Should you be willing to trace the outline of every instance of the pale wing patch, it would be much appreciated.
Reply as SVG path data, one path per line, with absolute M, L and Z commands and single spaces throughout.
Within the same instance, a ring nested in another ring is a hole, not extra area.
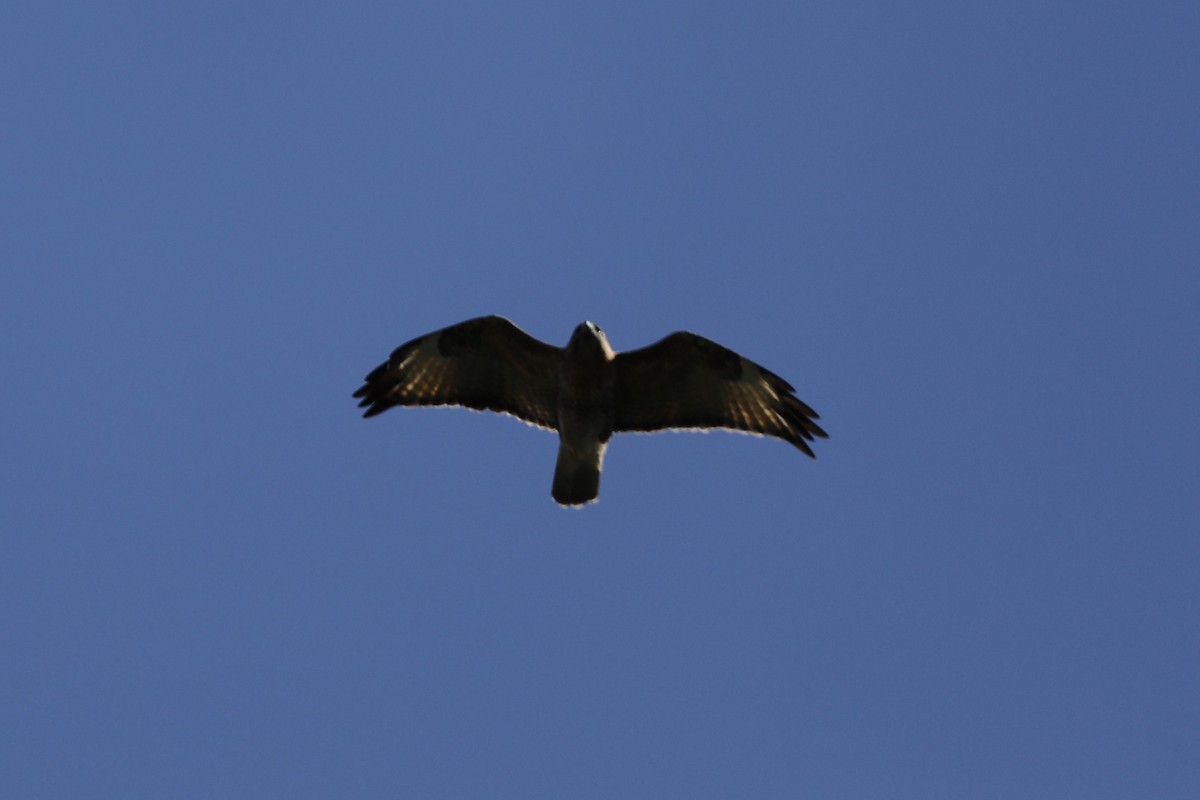
M 456 406 L 507 414 L 537 427 L 554 429 L 557 391 L 554 377 L 562 350 L 535 339 L 502 317 L 486 317 L 466 321 L 415 339 L 395 349 L 390 358 L 367 376 L 364 384 L 354 395 L 366 409 L 364 416 L 374 416 L 394 406 Z
M 818 415 L 794 396 L 792 387 L 780 377 L 720 345 L 695 334 L 682 332 L 669 335 L 654 345 L 616 356 L 617 382 L 616 432 L 647 432 L 660 429 L 675 430 L 723 429 L 784 439 L 809 455 L 813 453 L 807 442 L 826 435 L 814 421 Z

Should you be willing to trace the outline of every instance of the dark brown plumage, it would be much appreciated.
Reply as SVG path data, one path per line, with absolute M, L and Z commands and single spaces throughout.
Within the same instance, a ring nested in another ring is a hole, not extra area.
M 712 341 L 693 333 L 677 332 L 646 348 L 615 354 L 602 331 L 591 322 L 578 325 L 565 349 L 534 339 L 502 316 L 473 319 L 420 337 L 397 348 L 388 360 L 366 376 L 364 385 L 354 393 L 368 418 L 397 405 L 454 405 L 509 414 L 531 424 L 558 431 L 561 441 L 552 495 L 563 505 L 580 505 L 596 499 L 605 446 L 612 433 L 721 428 L 781 438 L 812 457 L 811 440 L 828 436 L 816 423 L 817 413 L 794 395 L 794 388 L 779 376 Z

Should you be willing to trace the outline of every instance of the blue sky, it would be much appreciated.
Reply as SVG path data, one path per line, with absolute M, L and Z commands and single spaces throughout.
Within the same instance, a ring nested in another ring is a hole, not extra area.
M 446 797 L 1191 798 L 1200 793 L 1200 422 L 1200 148 L 1200 12 L 1193 3 L 277 3 L 16 3 L 0 10 L 0 349 L 7 378 L 0 390 L 0 794 L 6 797 Z M 349 395 L 396 344 L 455 321 L 499 312 L 539 338 L 562 345 L 580 320 L 596 320 L 619 351 L 689 328 L 786 376 L 831 432 L 812 462 L 784 443 L 728 434 L 617 437 L 610 446 L 599 505 L 568 512 L 549 500 L 555 438 L 505 418 L 453 410 L 397 410 L 364 422 Z

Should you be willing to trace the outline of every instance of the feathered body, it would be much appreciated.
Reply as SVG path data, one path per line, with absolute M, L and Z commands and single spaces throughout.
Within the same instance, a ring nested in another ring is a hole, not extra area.
M 598 326 L 588 321 L 576 327 L 566 348 L 557 348 L 528 335 L 502 316 L 477 318 L 419 337 L 397 348 L 388 360 L 371 372 L 355 393 L 368 418 L 396 405 L 454 405 L 509 414 L 533 425 L 557 431 L 561 440 L 551 494 L 558 503 L 575 507 L 597 499 L 605 447 L 614 432 L 720 428 L 781 438 L 813 457 L 808 441 L 828 436 L 815 422 L 819 415 L 795 396 L 793 387 L 782 378 L 718 344 L 695 334 L 680 331 L 640 350 L 616 354 Z

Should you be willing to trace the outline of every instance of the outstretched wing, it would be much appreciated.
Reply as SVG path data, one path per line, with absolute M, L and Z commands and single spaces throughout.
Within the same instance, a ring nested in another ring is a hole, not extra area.
M 615 356 L 615 432 L 721 428 L 776 437 L 789 442 L 808 455 L 816 457 L 807 443 L 815 438 L 828 436 L 816 423 L 817 413 L 795 396 L 793 387 L 777 375 L 709 339 L 687 332 L 677 332 L 646 348 Z
M 490 316 L 469 320 L 422 336 L 397 348 L 386 361 L 365 377 L 365 384 L 352 395 L 362 399 L 358 406 L 367 408 L 363 417 L 374 416 L 394 406 L 454 405 L 509 414 L 534 425 L 556 429 L 557 376 L 562 350 L 533 338 L 502 316 Z

